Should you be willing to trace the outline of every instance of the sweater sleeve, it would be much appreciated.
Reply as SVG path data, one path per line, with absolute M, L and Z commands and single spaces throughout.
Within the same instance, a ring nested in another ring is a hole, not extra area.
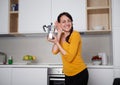
M 62 56 L 66 59 L 64 60 L 68 60 L 66 61 L 70 63 L 73 61 L 77 54 L 80 44 L 81 38 L 79 33 L 73 33 L 75 34 L 71 35 L 70 40 L 70 42 L 68 46 L 69 46 L 67 50 L 65 51 L 68 52 L 64 55 Z

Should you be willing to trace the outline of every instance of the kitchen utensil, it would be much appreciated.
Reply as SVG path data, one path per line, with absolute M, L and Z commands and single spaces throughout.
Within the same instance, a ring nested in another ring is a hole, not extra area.
M 52 23 L 50 24 L 52 25 L 43 25 L 43 30 L 48 33 L 49 34 L 47 34 L 49 39 L 53 39 L 53 34 L 55 33 L 55 29 Z

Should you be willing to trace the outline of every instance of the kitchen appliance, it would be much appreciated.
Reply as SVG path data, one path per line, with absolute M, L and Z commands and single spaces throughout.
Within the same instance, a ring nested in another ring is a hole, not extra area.
M 49 81 L 49 85 L 65 85 L 65 76 L 62 71 L 62 68 L 60 67 L 54 67 L 52 68 L 48 68 Z
M 43 25 L 43 30 L 48 33 L 49 34 L 47 34 L 49 39 L 53 39 L 53 34 L 55 34 L 55 29 L 52 23 L 49 25 Z
M 107 65 L 107 57 L 106 53 L 102 52 L 103 53 L 98 53 L 99 57 L 103 58 L 102 59 L 102 65 Z
M 0 52 L 0 60 L 2 60 L 2 64 L 7 64 L 7 54 L 3 52 Z

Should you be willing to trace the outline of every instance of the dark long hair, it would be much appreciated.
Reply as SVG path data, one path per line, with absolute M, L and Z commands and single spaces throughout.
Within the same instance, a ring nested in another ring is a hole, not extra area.
M 60 18 L 64 15 L 68 17 L 71 21 L 72 23 L 73 21 L 72 16 L 67 12 L 63 12 L 60 14 L 59 15 L 57 18 L 57 20 L 60 24 Z M 73 31 L 73 27 L 72 25 L 70 32 L 70 33 L 66 38 L 66 42 L 70 43 L 69 42 L 69 39 Z

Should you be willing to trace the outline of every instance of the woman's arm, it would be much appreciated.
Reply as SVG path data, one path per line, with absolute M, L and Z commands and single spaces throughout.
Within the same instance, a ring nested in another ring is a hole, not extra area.
M 56 21 L 55 24 L 55 28 L 56 28 L 58 32 L 56 36 L 54 34 L 54 40 L 52 42 L 54 43 L 52 48 L 52 52 L 55 54 L 57 54 L 59 52 L 59 48 L 57 44 L 56 45 L 57 42 L 60 43 L 60 40 L 63 32 L 62 31 L 61 25 Z M 59 45 L 60 45 L 60 44 L 59 43 Z
M 59 51 L 59 49 L 57 45 L 55 44 L 57 43 L 54 43 L 52 48 L 52 52 L 55 54 L 57 54 Z M 57 34 L 56 39 L 57 37 L 57 42 L 60 42 L 60 38 L 61 34 Z M 55 37 L 54 36 L 54 38 L 55 38 Z

